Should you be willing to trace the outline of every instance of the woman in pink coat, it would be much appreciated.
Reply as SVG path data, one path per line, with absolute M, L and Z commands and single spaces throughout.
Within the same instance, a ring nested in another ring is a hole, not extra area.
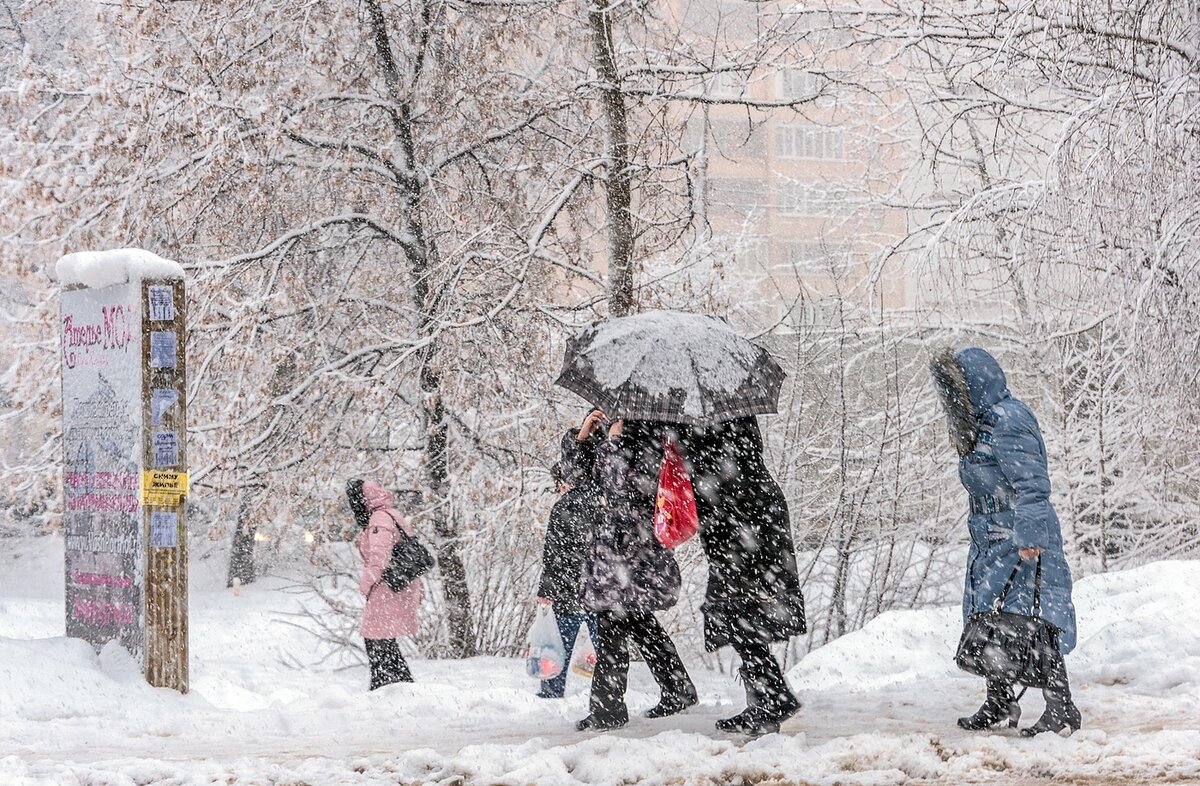
M 366 599 L 361 626 L 370 668 L 370 690 L 394 683 L 413 681 L 409 668 L 400 650 L 397 637 L 415 635 L 419 629 L 418 611 L 424 596 L 424 584 L 422 579 L 415 580 L 398 592 L 393 592 L 382 579 L 382 574 L 390 559 L 393 547 L 400 538 L 400 528 L 409 535 L 414 534 L 411 525 L 396 509 L 393 494 L 372 481 L 352 480 L 347 484 L 347 498 L 360 530 L 358 547 L 364 562 L 360 580 L 360 590 Z

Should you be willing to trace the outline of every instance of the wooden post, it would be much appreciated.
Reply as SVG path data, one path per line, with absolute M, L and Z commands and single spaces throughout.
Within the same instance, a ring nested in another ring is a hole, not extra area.
M 144 540 L 146 544 L 145 589 L 145 674 L 149 684 L 188 692 L 188 607 L 186 503 L 188 472 L 186 444 L 186 304 L 183 280 L 160 279 L 141 282 L 142 326 L 143 483 Z

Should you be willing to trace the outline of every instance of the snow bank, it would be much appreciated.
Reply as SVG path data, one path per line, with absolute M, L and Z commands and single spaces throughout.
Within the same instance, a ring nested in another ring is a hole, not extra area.
M 1188 696 L 1200 707 L 1200 591 L 1200 561 L 1165 561 L 1122 572 L 1088 577 L 1078 582 L 1074 594 L 1079 622 L 1079 646 L 1066 660 L 1073 683 L 1081 683 L 1085 691 L 1094 685 L 1119 686 L 1142 695 L 1174 698 Z M 957 607 L 914 611 L 895 611 L 882 614 L 865 627 L 811 653 L 788 674 L 797 688 L 869 691 L 917 680 L 932 685 L 962 677 L 952 663 L 962 621 Z M 1200 728 L 1200 709 L 1192 717 Z
M 961 676 L 953 664 L 954 646 L 961 631 L 961 615 L 956 608 L 941 608 L 917 611 L 891 611 L 880 615 L 862 628 L 808 654 L 787 676 L 797 690 L 840 690 L 849 693 L 861 693 L 917 681 L 932 684 Z
M 184 277 L 183 268 L 176 262 L 164 259 L 146 250 L 130 248 L 97 252 L 77 252 L 63 256 L 57 263 L 56 276 L 62 286 L 77 286 L 97 289 L 147 279 L 180 279 Z
M 1192 782 L 1200 772 L 1200 562 L 1167 562 L 1079 581 L 1080 648 L 1067 658 L 1085 729 L 1067 739 L 1046 735 L 1027 741 L 1010 731 L 970 734 L 957 729 L 953 719 L 977 707 L 983 696 L 982 681 L 954 670 L 951 659 L 961 622 L 955 607 L 883 614 L 864 628 L 812 653 L 789 671 L 805 707 L 779 734 L 751 741 L 714 732 L 713 722 L 743 707 L 741 688 L 731 676 L 691 666 L 701 704 L 680 716 L 655 721 L 639 717 L 658 697 L 643 663 L 633 664 L 629 693 L 630 725 L 609 734 L 576 734 L 571 723 L 587 712 L 586 684 L 572 675 L 564 701 L 538 700 L 519 660 L 492 657 L 412 663 L 417 682 L 366 692 L 366 670 L 292 670 L 281 659 L 313 645 L 307 634 L 287 625 L 283 616 L 299 602 L 283 580 L 263 579 L 234 596 L 198 568 L 191 591 L 192 691 L 187 696 L 145 685 L 127 656 L 115 647 L 97 655 L 84 643 L 62 637 L 61 537 L 37 539 L 31 548 L 13 539 L 0 554 L 0 784 L 26 786 L 49 784 L 414 784 L 575 786 L 625 783 L 710 786 L 733 783 L 892 784 Z M 1023 700 L 1026 726 L 1042 712 L 1034 691 Z

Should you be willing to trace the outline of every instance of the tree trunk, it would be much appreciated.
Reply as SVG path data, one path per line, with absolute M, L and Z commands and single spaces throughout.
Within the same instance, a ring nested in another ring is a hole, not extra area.
M 451 654 L 456 657 L 471 657 L 477 652 L 471 617 L 471 599 L 458 531 L 449 503 L 450 483 L 447 455 L 449 440 L 449 428 L 445 415 L 442 378 L 436 369 L 438 342 L 431 339 L 421 354 L 420 382 L 424 431 L 423 469 L 425 485 L 429 496 L 428 519 L 437 537 L 435 545 L 447 614 Z M 436 263 L 434 250 L 426 238 L 421 213 L 421 181 L 417 176 L 411 110 L 403 89 L 403 80 L 391 50 L 387 24 L 379 0 L 366 0 L 369 27 L 389 99 L 394 109 L 394 129 L 397 139 L 397 163 L 404 176 L 396 179 L 395 190 L 403 211 L 402 228 L 411 240 L 404 245 L 419 338 L 430 339 L 436 329 L 430 283 Z M 426 6 L 418 23 L 423 26 L 422 37 L 427 41 L 432 23 L 433 10 Z
M 425 399 L 426 451 L 424 466 L 426 484 L 432 499 L 428 515 L 438 539 L 437 549 L 439 566 L 447 611 L 450 642 L 454 656 L 469 657 L 478 653 L 471 617 L 471 598 L 465 565 L 462 557 L 457 528 L 449 502 L 450 482 L 447 457 L 449 431 L 440 394 L 440 377 L 426 366 L 421 375 L 422 391 Z
M 606 219 L 608 227 L 608 303 L 610 316 L 623 316 L 633 312 L 635 304 L 632 262 L 633 252 L 633 233 L 631 207 L 631 168 L 626 105 L 621 88 L 621 79 L 617 68 L 612 33 L 611 4 L 606 0 L 589 0 L 588 12 L 593 44 L 593 64 L 601 80 L 601 102 L 606 124 Z
M 1099 527 L 1101 571 L 1108 572 L 1109 567 L 1108 562 L 1110 545 L 1109 530 L 1109 514 L 1106 497 L 1107 488 L 1109 484 L 1106 454 L 1108 448 L 1105 431 L 1106 380 L 1107 376 L 1105 346 L 1104 321 L 1099 324 L 1097 355 L 1097 363 L 1101 370 L 1097 376 L 1098 452 L 1098 504 L 1099 510 L 1098 517 Z
M 252 485 L 240 489 L 236 525 L 233 532 L 227 578 L 227 587 L 252 583 L 256 577 L 254 554 L 257 523 L 252 514 L 260 487 Z

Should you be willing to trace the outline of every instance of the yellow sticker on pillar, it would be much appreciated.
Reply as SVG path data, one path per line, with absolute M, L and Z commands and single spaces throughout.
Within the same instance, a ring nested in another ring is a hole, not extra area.
M 184 472 L 158 471 L 143 471 L 142 490 L 143 504 L 150 506 L 177 506 L 182 504 L 182 499 L 188 492 L 188 473 Z

